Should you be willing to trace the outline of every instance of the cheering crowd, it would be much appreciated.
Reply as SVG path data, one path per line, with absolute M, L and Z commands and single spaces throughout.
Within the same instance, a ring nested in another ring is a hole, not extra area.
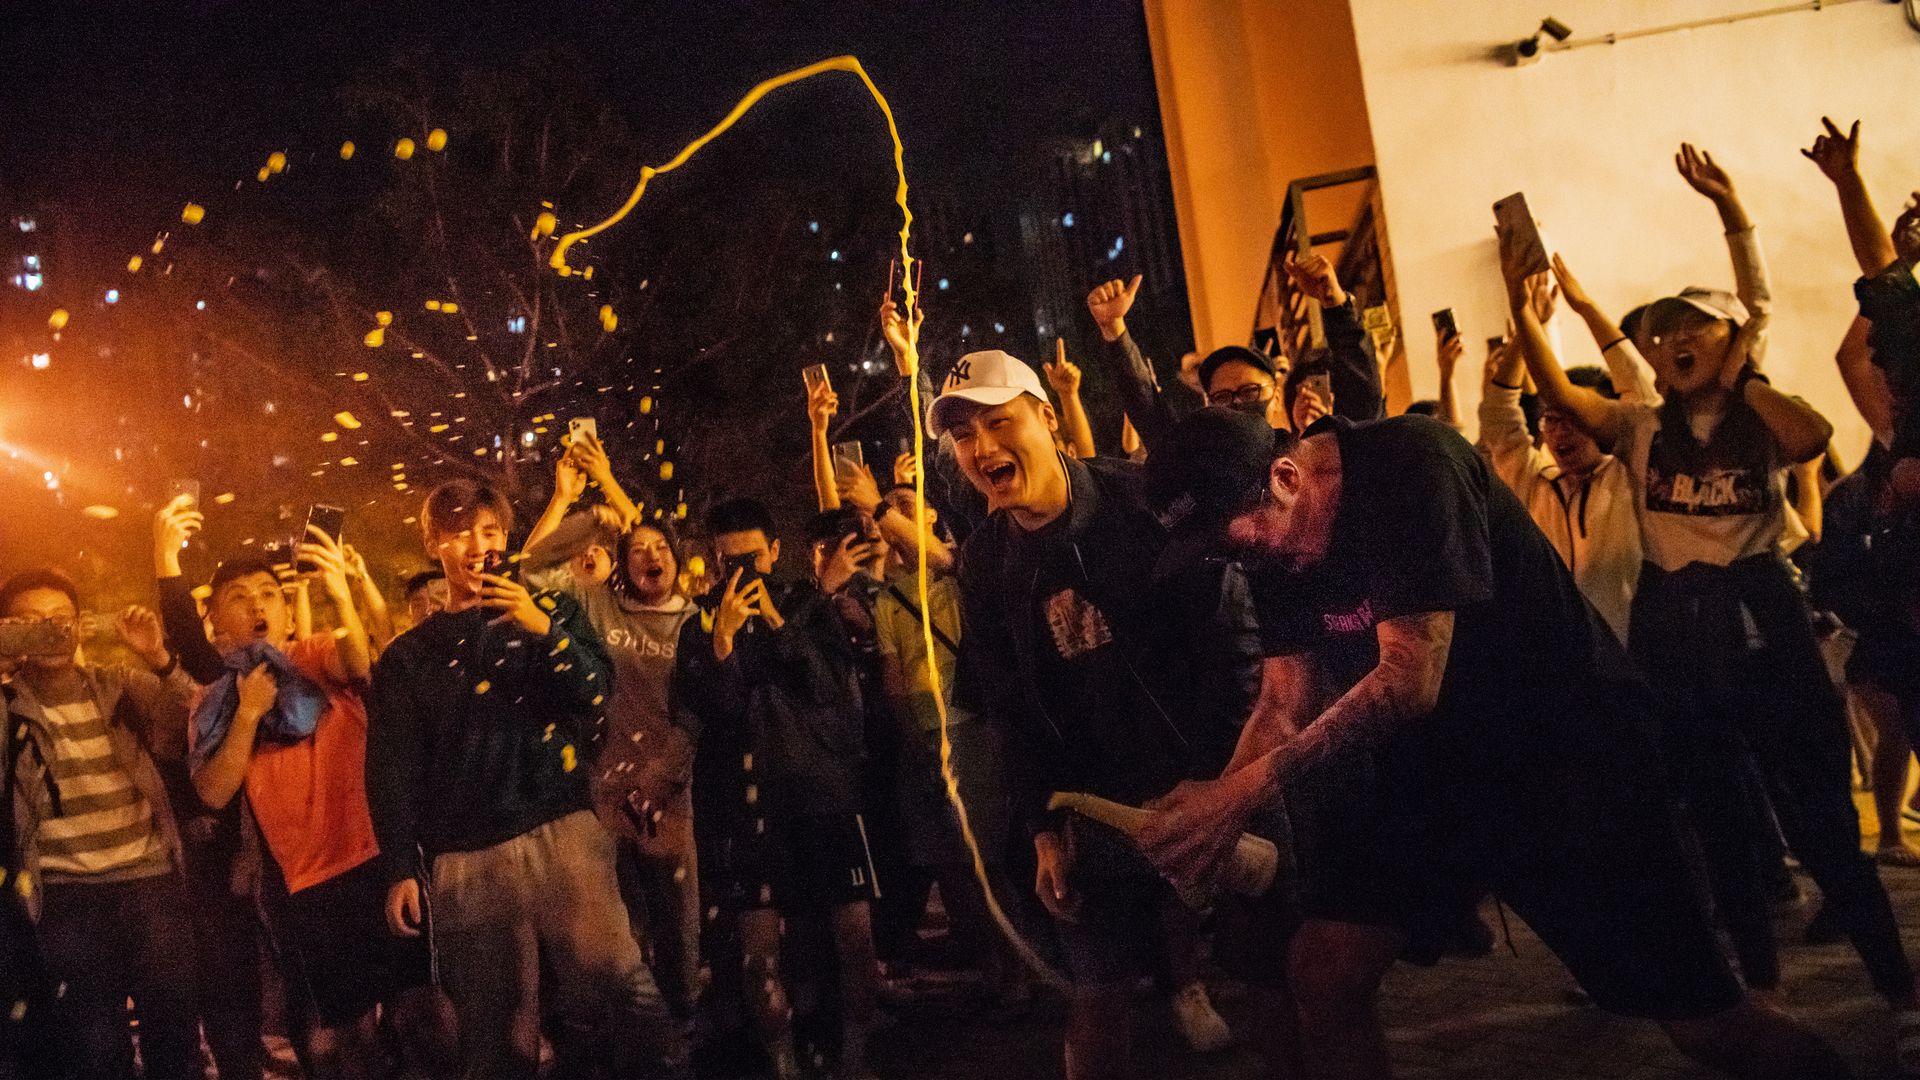
M 1768 373 L 1769 285 L 1760 239 L 1730 176 L 1707 154 L 1683 145 L 1676 169 L 1719 213 L 1735 287 L 1690 286 L 1616 314 L 1508 222 L 1499 239 L 1511 324 L 1486 357 L 1476 446 L 1459 434 L 1452 376 L 1465 351 L 1457 327 L 1440 340 L 1442 397 L 1389 419 L 1375 345 L 1327 258 L 1290 254 L 1284 270 L 1321 313 L 1325 345 L 1285 356 L 1234 346 L 1187 359 L 1164 388 L 1126 326 L 1140 278 L 1097 284 L 1086 300 L 1128 420 L 1119 455 L 1099 453 L 1065 349 L 1040 369 L 998 350 L 933 363 L 925 461 L 908 441 L 877 469 L 829 435 L 840 403 L 823 371 L 806 379 L 817 515 L 795 532 L 750 498 L 713 498 L 694 541 L 629 497 L 592 426 L 574 426 L 538 517 L 470 478 L 435 487 L 418 515 L 428 560 L 392 610 L 357 552 L 317 526 L 282 561 L 254 547 L 223 552 L 209 583 L 183 577 L 179 554 L 205 523 L 192 495 L 161 506 L 152 529 L 157 601 L 113 620 L 131 663 L 94 664 L 78 645 L 84 598 L 58 569 L 25 570 L 0 584 L 0 653 L 7 717 L 0 767 L 0 1076 L 105 1078 L 261 1077 L 264 1028 L 281 1026 L 310 1077 L 686 1076 L 735 1047 L 764 1075 L 865 1077 L 937 911 L 977 977 L 983 1024 L 1016 1017 L 1066 971 L 1065 1074 L 1073 1080 L 1126 1076 L 1142 978 L 1197 1054 L 1232 1041 L 1206 982 L 1222 973 L 1249 986 L 1259 1046 L 1277 1076 L 1382 1078 L 1392 1072 L 1374 998 L 1391 965 L 1490 953 L 1489 897 L 1526 921 L 1600 1009 L 1657 1022 L 1681 1052 L 1733 1076 L 1846 1076 L 1848 1066 L 1786 1006 L 1774 912 L 1812 880 L 1821 900 L 1808 937 L 1849 941 L 1889 1013 L 1899 1069 L 1920 1076 L 1920 993 L 1877 865 L 1920 866 L 1900 837 L 1909 757 L 1920 726 L 1920 206 L 1884 225 L 1857 169 L 1858 132 L 1829 124 L 1805 153 L 1835 187 L 1858 268 L 1859 315 L 1836 349 L 1840 375 L 1874 439 L 1857 467 L 1842 466 L 1829 421 Z M 1880 849 L 1864 854 L 1851 788 L 1856 727 L 1870 746 Z M 1547 328 L 1561 306 L 1595 339 L 1606 367 L 1562 369 Z M 917 322 L 888 299 L 879 318 L 901 374 L 921 379 Z M 1279 867 L 1256 889 L 1235 883 L 1246 834 L 1271 842 Z M 1058 808 L 1061 792 L 1147 810 L 1130 817 Z

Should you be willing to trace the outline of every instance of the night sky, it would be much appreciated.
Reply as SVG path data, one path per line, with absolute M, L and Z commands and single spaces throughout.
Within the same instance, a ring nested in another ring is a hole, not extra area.
M 718 119 L 756 81 L 844 52 L 857 55 L 891 102 L 899 122 L 916 209 L 954 222 L 1001 220 L 1048 183 L 1049 145 L 1091 138 L 1101 124 L 1158 117 L 1143 16 L 1136 0 L 1016 6 L 995 3 L 785 4 L 706 0 L 696 3 L 226 3 L 148 2 L 40 4 L 0 21 L 0 54 L 9 57 L 9 117 L 0 143 L 0 218 L 46 200 L 67 208 L 80 267 L 61 268 L 87 282 L 90 309 L 74 304 L 77 333 L 100 324 L 98 297 L 162 228 L 178 229 L 182 202 L 209 194 L 211 221 L 228 212 L 222 199 L 273 150 L 285 148 L 294 162 L 285 192 L 309 192 L 305 229 L 331 229 L 316 172 L 345 130 L 342 91 L 401 61 L 414 70 L 454 75 L 509 68 L 533 53 L 554 54 L 617 113 L 645 161 L 662 161 Z M 214 478 L 223 433 L 181 429 L 181 386 L 140 383 L 122 363 L 134 341 L 111 361 L 72 357 L 82 339 L 71 337 L 53 372 L 35 372 L 16 357 L 0 358 L 0 445 L 12 438 L 44 458 L 32 468 L 0 461 L 0 493 L 14 510 L 0 516 L 0 573 L 47 560 L 140 586 L 148 515 L 168 476 L 195 473 L 237 493 L 221 543 L 238 542 L 249 501 L 278 497 L 282 516 L 312 499 L 349 500 L 292 466 L 270 494 L 246 480 Z M 765 203 L 727 197 L 767 179 L 808 205 L 778 208 L 790 229 L 813 217 L 845 221 L 862 235 L 843 274 L 862 298 L 834 318 L 859 321 L 885 276 L 884 222 L 891 176 L 873 107 L 850 77 L 836 76 L 779 94 L 681 173 L 658 182 L 648 196 L 649 228 L 699 236 L 698 213 L 771 216 Z M 108 411 L 173 428 L 174 441 L 211 433 L 197 466 L 163 445 L 144 472 L 108 458 Z M 44 333 L 51 298 L 0 285 L 0 338 L 16 344 Z M 397 522 L 437 473 L 416 466 L 410 491 L 388 498 L 389 566 L 397 572 L 418 561 Z M 780 266 L 783 284 L 753 295 L 743 331 L 802 287 L 826 288 L 825 266 Z M 606 277 L 644 278 L 655 243 L 608 235 Z M 799 415 L 751 420 L 778 425 L 784 443 L 769 465 L 804 493 L 806 476 L 787 459 L 805 424 Z M 114 521 L 94 521 L 77 513 L 87 484 L 125 511 Z M 69 481 L 57 501 L 38 483 L 45 463 Z M 9 416 L 57 387 L 59 408 Z M 361 452 L 370 464 L 401 456 L 388 442 Z M 311 389 L 290 385 L 261 391 L 286 401 Z M 1004 289 L 988 303 L 1018 309 L 1024 298 Z M 783 354 L 767 362 L 776 369 L 815 359 Z M 315 398 L 310 411 L 323 418 L 341 405 Z M 741 370 L 714 382 L 742 394 Z M 613 206 L 566 209 L 591 221 Z M 544 492 L 530 491 L 521 512 L 532 516 Z M 76 431 L 72 444 L 54 446 L 55 432 Z M 603 178 L 621 192 L 633 179 L 624 175 Z M 184 344 L 142 342 L 149 353 Z

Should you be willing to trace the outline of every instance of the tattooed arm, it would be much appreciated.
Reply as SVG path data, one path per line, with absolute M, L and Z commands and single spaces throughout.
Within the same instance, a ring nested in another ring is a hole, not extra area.
M 1430 713 L 1436 704 L 1449 653 L 1454 623 L 1452 611 L 1403 616 L 1386 620 L 1377 626 L 1380 658 L 1378 664 L 1299 735 L 1252 764 L 1261 768 L 1265 797 L 1276 795 L 1285 784 L 1333 754 L 1355 748 L 1374 750 L 1411 723 Z
M 1336 754 L 1375 749 L 1431 712 L 1436 703 L 1449 654 L 1454 623 L 1452 611 L 1394 617 L 1377 625 L 1380 659 L 1376 667 L 1301 732 L 1216 781 L 1183 784 L 1153 806 L 1164 813 L 1146 829 L 1141 846 L 1156 868 L 1179 886 L 1208 881 L 1257 810 L 1274 801 L 1291 781 Z M 1243 756 L 1247 742 L 1257 737 L 1256 724 L 1250 722 L 1236 761 Z M 1262 706 L 1255 709 L 1256 720 L 1266 711 L 1264 689 Z
M 1232 758 L 1221 775 L 1230 775 L 1297 737 L 1305 724 L 1312 719 L 1312 661 L 1309 654 L 1268 657 L 1262 663 L 1259 694 L 1241 734 Z

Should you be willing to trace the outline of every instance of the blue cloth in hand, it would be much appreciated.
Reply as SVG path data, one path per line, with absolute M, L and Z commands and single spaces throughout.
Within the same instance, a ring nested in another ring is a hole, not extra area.
M 228 653 L 222 658 L 228 672 L 210 685 L 192 718 L 197 733 L 189 764 L 196 770 L 205 764 L 224 742 L 239 706 L 238 680 L 264 662 L 274 674 L 278 686 L 274 706 L 260 721 L 260 732 L 273 740 L 291 743 L 311 736 L 328 702 L 324 690 L 304 675 L 285 654 L 264 642 L 257 641 L 246 647 Z

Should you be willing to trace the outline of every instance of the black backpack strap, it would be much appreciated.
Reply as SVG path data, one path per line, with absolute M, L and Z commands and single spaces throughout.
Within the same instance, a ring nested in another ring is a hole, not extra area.
M 925 620 L 922 611 L 895 583 L 889 582 L 884 588 L 917 620 Z M 930 623 L 933 637 L 951 653 L 957 657 L 958 647 L 936 623 Z

